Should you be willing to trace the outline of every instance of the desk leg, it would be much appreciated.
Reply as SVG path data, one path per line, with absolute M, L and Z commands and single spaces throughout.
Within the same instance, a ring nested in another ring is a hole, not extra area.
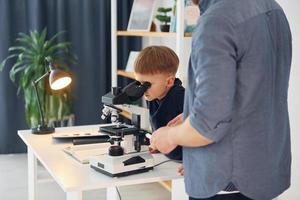
M 115 187 L 109 187 L 108 189 L 107 187 L 107 192 L 106 199 L 109 200 L 120 200 L 119 196 L 118 195 L 117 188 Z
M 36 200 L 36 196 L 37 180 L 37 159 L 34 154 L 32 150 L 28 147 L 27 149 L 28 167 L 28 200 Z
M 189 198 L 185 191 L 184 179 L 174 179 L 176 180 L 172 180 L 172 190 L 171 199 L 174 200 L 188 200 Z
M 67 196 L 66 200 L 82 200 L 82 192 L 80 191 L 76 191 L 74 192 L 69 192 L 65 193 L 67 194 Z

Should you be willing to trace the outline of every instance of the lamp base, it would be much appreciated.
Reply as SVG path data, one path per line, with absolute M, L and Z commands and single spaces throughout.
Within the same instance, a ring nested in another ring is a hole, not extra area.
M 36 135 L 41 134 L 49 134 L 55 132 L 55 128 L 53 127 L 44 126 L 38 125 L 39 126 L 31 129 L 33 134 L 38 134 Z

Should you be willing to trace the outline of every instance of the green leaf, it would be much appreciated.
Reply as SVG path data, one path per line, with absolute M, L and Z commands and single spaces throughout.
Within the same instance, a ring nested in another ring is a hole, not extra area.
M 31 45 L 33 42 L 32 38 L 28 35 L 24 33 L 20 32 L 19 35 L 20 37 L 15 40 L 25 44 L 26 45 Z
M 20 51 L 24 52 L 28 49 L 26 47 L 22 46 L 14 46 L 12 47 L 11 47 L 7 50 L 10 51 Z
M 21 62 L 17 63 L 16 63 L 10 71 L 9 76 L 10 74 L 10 80 L 11 78 L 12 82 L 15 82 L 15 78 L 17 73 L 23 70 L 28 67 L 27 65 Z
M 168 12 L 172 11 L 172 9 L 170 6 L 169 8 L 159 7 L 157 11 L 160 12 L 161 12 L 165 14 Z
M 68 52 L 68 48 L 72 45 L 68 42 L 61 42 L 63 43 L 59 43 L 55 45 L 54 45 L 45 52 L 48 54 L 52 54 L 59 50 L 65 50 L 63 51 Z
M 19 96 L 21 91 L 22 91 L 22 88 L 20 87 L 18 87 L 17 92 L 17 96 Z
M 46 29 L 44 29 L 42 33 L 39 35 L 38 36 L 38 32 L 36 36 L 37 41 L 37 45 L 39 50 L 41 53 L 42 55 L 44 51 L 44 46 L 46 35 Z
M 39 45 L 43 45 L 45 42 L 46 37 L 47 33 L 47 28 L 44 28 L 40 36 L 40 42 L 41 44 Z
M 34 54 L 34 52 L 30 50 L 26 50 L 23 54 L 27 57 L 26 58 L 33 60 L 35 58 L 36 54 L 35 52 Z
M 157 19 L 162 22 L 167 23 L 171 21 L 171 17 L 163 15 L 156 15 L 156 19 Z
M 36 30 L 35 31 L 31 31 L 30 34 L 30 36 L 34 44 L 37 45 L 38 44 L 38 40 L 37 40 L 39 36 Z
M 38 35 L 37 31 L 32 31 L 31 30 L 30 35 L 32 41 L 31 45 L 33 49 L 34 49 L 38 52 L 39 52 L 38 39 L 39 35 Z
M 1 62 L 0 66 L 0 70 L 1 72 L 6 64 L 7 60 L 8 60 L 15 57 L 19 56 L 19 54 L 14 54 L 10 55 L 5 59 Z
M 25 104 L 25 110 L 26 120 L 29 126 L 32 127 L 36 127 L 38 124 L 40 118 L 39 111 L 37 105 L 37 99 L 36 99 L 34 90 L 32 88 L 28 88 L 24 90 Z
M 49 44 L 50 46 L 54 44 L 53 43 L 58 37 L 66 32 L 67 31 L 61 31 L 56 34 L 51 38 L 50 37 Z
M 19 82 L 20 87 L 24 88 L 28 88 L 28 87 L 32 89 L 32 82 L 34 79 L 34 75 L 35 71 L 33 70 L 34 66 L 35 65 L 31 64 L 29 65 L 28 65 L 26 69 L 25 69 L 23 73 L 20 77 Z

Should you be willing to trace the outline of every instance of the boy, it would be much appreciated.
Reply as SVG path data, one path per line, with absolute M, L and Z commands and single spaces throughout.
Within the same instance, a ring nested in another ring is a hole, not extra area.
M 151 86 L 144 94 L 150 114 L 150 120 L 153 131 L 165 126 L 174 118 L 183 112 L 184 94 L 185 90 L 182 86 L 182 82 L 177 78 L 175 78 L 179 63 L 179 60 L 175 52 L 169 48 L 164 46 L 149 46 L 141 51 L 135 62 L 134 67 L 135 76 L 136 80 L 142 83 L 147 82 L 151 83 Z M 172 159 L 179 160 L 182 160 L 182 146 L 178 146 L 173 151 L 165 155 Z

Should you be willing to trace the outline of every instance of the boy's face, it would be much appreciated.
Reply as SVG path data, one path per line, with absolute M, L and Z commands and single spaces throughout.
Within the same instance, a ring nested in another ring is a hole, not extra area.
M 151 101 L 155 99 L 162 99 L 168 93 L 169 89 L 173 86 L 175 78 L 174 75 L 164 74 L 145 74 L 135 73 L 135 79 L 143 84 L 144 82 L 148 82 L 151 83 L 151 87 L 144 93 L 144 96 L 147 101 Z

